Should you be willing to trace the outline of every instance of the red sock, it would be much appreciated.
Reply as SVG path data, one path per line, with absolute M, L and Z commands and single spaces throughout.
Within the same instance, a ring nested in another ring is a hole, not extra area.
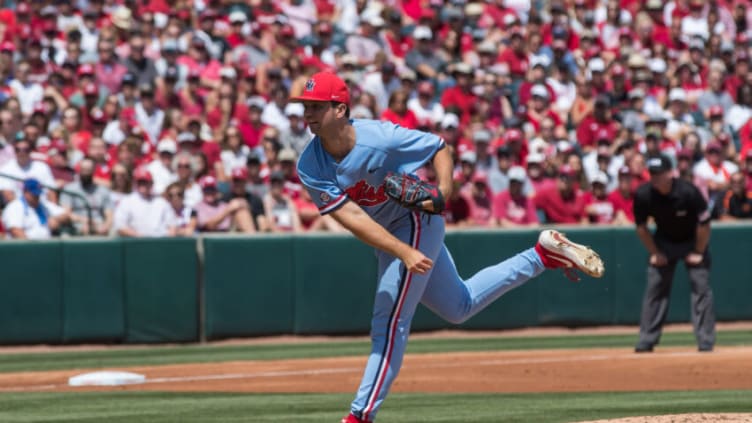
M 535 248 L 536 251 L 540 257 L 542 262 L 546 268 L 557 268 L 562 267 L 561 262 L 549 258 L 544 247 L 541 246 L 540 243 L 536 243 Z

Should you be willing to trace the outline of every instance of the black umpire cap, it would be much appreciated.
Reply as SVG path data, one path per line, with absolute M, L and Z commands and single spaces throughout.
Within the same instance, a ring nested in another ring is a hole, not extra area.
M 648 158 L 646 163 L 648 170 L 650 174 L 658 174 L 666 171 L 670 171 L 673 167 L 671 160 L 665 155 L 661 154 L 661 155 Z

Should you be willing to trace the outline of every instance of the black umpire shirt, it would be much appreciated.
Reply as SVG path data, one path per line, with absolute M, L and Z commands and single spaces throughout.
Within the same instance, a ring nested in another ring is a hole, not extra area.
M 636 190 L 633 207 L 636 225 L 646 224 L 649 216 L 654 218 L 656 225 L 655 237 L 677 243 L 683 243 L 695 240 L 698 223 L 707 223 L 710 219 L 707 202 L 698 189 L 691 183 L 682 179 L 674 178 L 671 191 L 668 195 L 663 195 L 653 188 L 649 182 L 642 185 Z

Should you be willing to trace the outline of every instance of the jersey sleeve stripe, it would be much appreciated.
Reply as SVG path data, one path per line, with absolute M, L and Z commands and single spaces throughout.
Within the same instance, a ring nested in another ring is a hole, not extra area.
M 320 215 L 323 215 L 331 212 L 337 209 L 344 204 L 347 199 L 346 194 L 342 194 L 331 202 L 319 208 Z
M 437 151 L 442 149 L 445 148 L 446 144 L 445 139 L 444 141 L 443 137 L 440 137 L 439 140 L 439 149 L 438 147 Z

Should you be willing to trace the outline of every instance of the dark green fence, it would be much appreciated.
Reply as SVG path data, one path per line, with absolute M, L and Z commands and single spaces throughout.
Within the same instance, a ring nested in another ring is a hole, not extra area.
M 154 342 L 191 342 L 200 340 L 279 334 L 365 334 L 369 328 L 375 286 L 376 260 L 373 251 L 349 235 L 335 236 L 309 235 L 305 236 L 209 237 L 198 239 L 106 239 L 0 243 L 0 344 L 107 342 L 147 343 Z M 565 230 L 571 238 L 594 247 L 606 261 L 606 275 L 601 279 L 584 278 L 580 283 L 571 283 L 559 272 L 549 272 L 511 292 L 459 327 L 470 329 L 499 329 L 546 325 L 582 326 L 636 324 L 639 317 L 647 256 L 631 228 L 574 228 Z M 752 320 L 752 309 L 748 304 L 752 294 L 752 226 L 715 226 L 711 242 L 713 261 L 712 277 L 718 321 Z M 539 231 L 515 231 L 449 232 L 446 242 L 463 278 L 533 245 Z M 689 290 L 685 270 L 680 266 L 673 288 L 669 322 L 689 321 Z M 416 331 L 453 327 L 421 306 L 416 315 L 412 329 Z

